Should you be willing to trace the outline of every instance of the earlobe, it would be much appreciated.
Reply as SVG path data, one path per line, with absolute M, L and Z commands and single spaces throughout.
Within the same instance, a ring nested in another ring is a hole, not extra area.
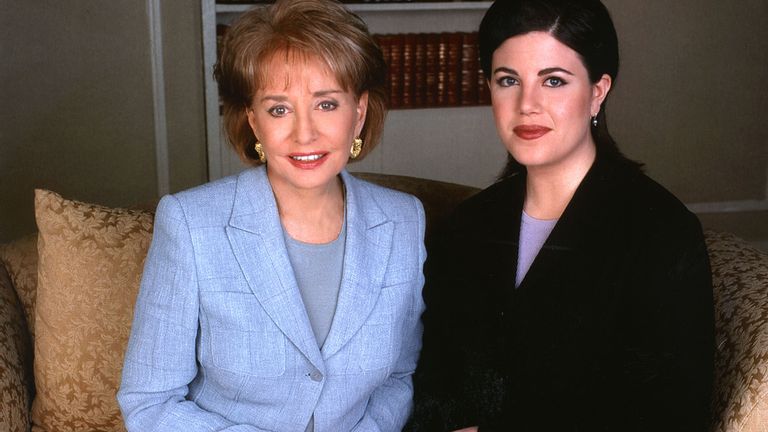
M 610 91 L 612 84 L 612 79 L 608 74 L 604 74 L 593 86 L 593 103 L 592 112 L 595 113 L 598 111 L 601 105 L 606 98 Z
M 612 80 L 610 76 L 604 73 L 603 75 L 594 86 L 595 88 L 595 95 L 599 100 L 601 104 L 603 100 L 604 101 L 610 91 L 612 84 Z
M 358 117 L 358 121 L 355 129 L 356 133 L 355 134 L 356 136 L 360 134 L 366 119 L 368 104 L 368 91 L 362 93 L 358 99 L 357 110 Z
M 258 135 L 256 131 L 256 123 L 255 112 L 250 108 L 246 108 L 245 110 L 248 123 L 254 135 L 255 136 L 259 136 Z

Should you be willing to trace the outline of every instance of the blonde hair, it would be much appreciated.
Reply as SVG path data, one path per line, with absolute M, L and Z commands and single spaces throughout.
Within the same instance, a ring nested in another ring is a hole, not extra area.
M 259 159 L 253 147 L 257 139 L 248 123 L 246 110 L 250 107 L 256 90 L 263 87 L 270 74 L 271 60 L 278 54 L 301 59 L 316 58 L 326 64 L 332 74 L 345 91 L 350 91 L 358 97 L 368 91 L 368 104 L 366 118 L 360 136 L 365 142 L 358 161 L 374 148 L 380 138 L 386 113 L 386 93 L 385 88 L 386 66 L 381 50 L 361 19 L 334 0 L 279 0 L 269 7 L 257 7 L 241 15 L 226 33 L 220 57 L 214 71 L 223 105 L 223 122 L 227 137 L 242 160 L 253 165 L 260 164 Z

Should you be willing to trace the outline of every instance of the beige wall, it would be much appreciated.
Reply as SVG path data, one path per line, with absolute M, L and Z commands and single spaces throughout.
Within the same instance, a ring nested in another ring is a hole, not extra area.
M 199 7 L 188 7 L 195 2 L 164 1 L 161 15 L 164 34 L 158 40 L 166 72 L 154 81 L 149 0 L 137 0 L 110 2 L 71 0 L 66 2 L 43 0 L 33 2 L 0 0 L 0 50 L 3 61 L 0 67 L 0 226 L 0 242 L 34 230 L 33 188 L 48 188 L 71 198 L 117 206 L 126 206 L 155 200 L 160 189 L 176 190 L 202 182 L 206 179 L 199 40 Z M 158 100 L 164 102 L 167 124 L 159 139 L 154 127 Z M 158 144 L 170 156 L 163 185 L 158 184 Z M 162 98 L 156 98 L 155 88 L 162 90 Z
M 162 2 L 162 31 L 166 109 L 167 115 L 168 141 L 169 179 L 170 191 L 178 191 L 207 181 L 206 135 L 203 88 L 202 45 L 200 36 L 201 22 L 201 14 L 198 2 L 190 0 L 157 0 Z
M 0 89 L 0 238 L 0 242 L 33 230 L 32 188 L 46 187 L 73 198 L 113 205 L 128 205 L 155 200 L 160 190 L 174 191 L 206 181 L 207 175 L 202 83 L 199 2 L 187 0 L 162 0 L 159 21 L 162 31 L 151 37 L 151 8 L 161 0 L 85 1 L 25 1 L 0 0 Z M 622 48 L 622 71 L 609 107 L 610 125 L 626 154 L 647 163 L 648 173 L 698 210 L 706 226 L 733 231 L 753 241 L 768 243 L 768 211 L 765 207 L 768 183 L 768 130 L 763 125 L 768 99 L 764 86 L 768 73 L 768 1 L 744 0 L 738 6 L 714 0 L 605 0 L 616 21 Z M 496 136 L 489 107 L 396 111 L 390 114 L 381 147 L 352 169 L 406 174 L 483 186 L 490 184 L 503 163 L 504 152 Z M 365 15 L 374 32 L 462 30 L 475 28 L 480 17 L 420 12 L 407 16 Z M 153 64 L 153 41 L 160 50 Z M 156 131 L 156 118 L 163 122 Z
M 689 0 L 681 1 L 647 0 L 640 2 L 621 0 L 606 0 L 613 13 L 621 40 L 622 68 L 609 112 L 616 137 L 627 153 L 649 163 L 648 172 L 689 202 L 765 199 L 768 180 L 768 129 L 765 124 L 768 95 L 765 86 L 768 79 L 768 1 L 747 1 L 737 5 L 715 0 Z
M 752 0 L 735 3 L 714 0 L 644 1 L 604 0 L 613 15 L 620 38 L 622 69 L 609 109 L 611 128 L 620 144 L 627 154 L 647 163 L 647 172 L 699 212 L 700 219 L 706 227 L 731 231 L 759 243 L 768 251 L 768 130 L 765 126 L 768 106 L 768 25 L 768 1 Z

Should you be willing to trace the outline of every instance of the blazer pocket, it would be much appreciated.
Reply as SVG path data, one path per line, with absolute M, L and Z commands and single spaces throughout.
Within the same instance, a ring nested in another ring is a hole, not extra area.
M 201 298 L 202 308 L 208 322 L 210 338 L 209 343 L 211 359 L 214 367 L 226 371 L 261 377 L 274 377 L 282 375 L 285 370 L 285 337 L 261 307 L 257 300 L 250 294 L 231 292 L 217 292 L 215 293 L 202 293 Z
M 379 324 L 373 323 L 363 325 L 360 335 L 362 345 L 360 366 L 363 371 L 372 371 L 390 367 L 393 363 L 393 334 L 392 323 L 383 323 Z
M 361 344 L 361 357 L 360 366 L 363 371 L 370 371 L 393 367 L 399 353 L 399 348 L 403 333 L 403 326 L 408 317 L 408 312 L 411 307 L 412 283 L 401 283 L 395 285 L 383 287 L 380 294 L 378 302 L 368 319 L 362 327 L 359 335 Z

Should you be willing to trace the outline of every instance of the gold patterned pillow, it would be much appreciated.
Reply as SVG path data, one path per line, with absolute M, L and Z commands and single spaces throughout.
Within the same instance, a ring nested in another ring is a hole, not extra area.
M 34 371 L 37 391 L 32 408 L 33 431 L 45 432 L 90 431 L 125 431 L 115 396 L 119 385 L 123 359 L 144 260 L 151 239 L 152 215 L 146 211 L 115 209 L 64 199 L 51 191 L 35 190 L 35 212 L 39 232 L 38 247 L 39 257 Z

